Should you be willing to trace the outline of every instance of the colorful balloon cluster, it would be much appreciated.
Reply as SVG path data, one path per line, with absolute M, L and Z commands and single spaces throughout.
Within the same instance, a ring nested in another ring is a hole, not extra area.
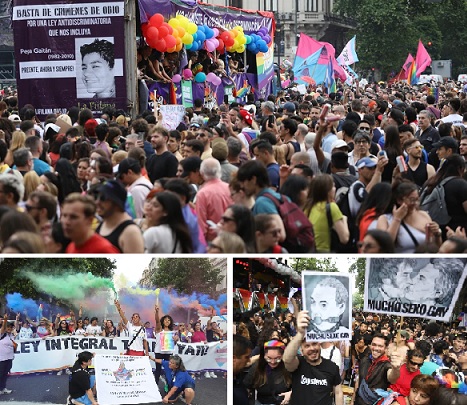
M 181 50 L 183 46 L 182 38 L 185 36 L 185 29 L 179 26 L 175 28 L 164 20 L 164 16 L 158 13 L 152 16 L 147 24 L 142 27 L 143 34 L 148 45 L 160 52 L 177 52 Z
M 266 27 L 262 27 L 257 34 L 253 34 L 249 35 L 245 34 L 241 26 L 237 26 L 230 30 L 220 33 L 217 28 L 211 28 L 206 25 L 197 25 L 186 17 L 182 15 L 178 15 L 167 22 L 165 22 L 162 14 L 157 13 L 152 16 L 147 24 L 143 24 L 142 31 L 148 45 L 160 52 L 179 52 L 185 44 L 186 49 L 193 51 L 197 51 L 201 49 L 205 49 L 209 52 L 216 50 L 222 53 L 225 51 L 242 53 L 247 49 L 255 54 L 268 51 L 268 45 L 271 41 L 271 38 Z

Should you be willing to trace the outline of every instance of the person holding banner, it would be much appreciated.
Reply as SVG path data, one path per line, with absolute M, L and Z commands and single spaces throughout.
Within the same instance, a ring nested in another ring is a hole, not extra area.
M 84 351 L 78 354 L 78 358 L 73 366 L 69 382 L 69 395 L 67 403 L 68 404 L 98 405 L 98 403 L 95 399 L 93 389 L 95 386 L 95 376 L 89 374 L 88 367 L 92 364 L 93 354 L 88 351 Z
M 14 353 L 18 344 L 14 342 L 14 337 L 13 333 L 14 327 L 14 322 L 8 321 L 8 316 L 6 313 L 3 318 L 3 322 L 0 331 L 0 395 L 5 394 L 9 394 L 13 391 L 6 388 L 6 382 L 10 371 L 12 367 L 14 357 Z
M 169 361 L 150 357 L 150 359 L 157 363 L 158 365 L 162 365 L 165 375 L 167 383 L 166 394 L 163 398 L 163 403 L 175 403 L 181 394 L 184 398 L 185 405 L 191 405 L 193 399 L 195 395 L 195 383 L 193 379 L 187 371 L 180 356 L 176 355 L 171 355 Z
M 321 347 L 318 341 L 306 342 L 304 339 L 311 320 L 308 311 L 300 311 L 297 317 L 297 334 L 285 350 L 283 359 L 286 370 L 292 373 L 292 394 L 289 401 L 294 405 L 311 405 L 315 404 L 326 405 L 344 405 L 344 398 L 341 386 L 341 380 L 339 371 L 339 367 L 330 360 L 321 357 Z M 296 355 L 301 348 L 301 356 Z
M 115 300 L 115 305 L 124 325 L 125 325 L 129 333 L 130 340 L 126 354 L 132 356 L 149 356 L 148 347 L 148 343 L 146 337 L 146 333 L 139 314 L 134 312 L 130 321 L 125 317 L 125 313 L 122 311 L 121 306 L 118 300 Z

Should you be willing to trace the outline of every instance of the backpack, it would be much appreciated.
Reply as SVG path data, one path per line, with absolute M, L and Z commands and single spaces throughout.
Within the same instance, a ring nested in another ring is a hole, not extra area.
M 284 196 L 280 194 L 280 199 L 278 199 L 270 193 L 265 193 L 264 196 L 270 199 L 274 204 L 283 222 L 286 233 L 286 239 L 283 244 L 289 253 L 310 253 L 315 252 L 315 242 L 312 224 L 302 210 L 295 203 L 290 201 Z
M 447 207 L 445 199 L 445 194 L 444 185 L 454 178 L 454 176 L 450 176 L 441 181 L 428 195 L 426 187 L 422 192 L 420 198 L 420 208 L 428 213 L 433 221 L 438 223 L 439 225 L 443 226 L 449 223 L 451 219 L 451 217 L 448 213 Z
M 335 196 L 335 201 L 343 215 L 347 216 L 347 222 L 349 230 L 349 241 L 345 244 L 341 243 L 338 238 L 332 238 L 334 239 L 331 247 L 333 252 L 338 253 L 358 253 L 357 244 L 359 238 L 359 234 L 357 225 L 355 220 L 356 218 L 352 216 L 349 203 L 349 195 L 350 187 L 343 186 L 338 189 Z

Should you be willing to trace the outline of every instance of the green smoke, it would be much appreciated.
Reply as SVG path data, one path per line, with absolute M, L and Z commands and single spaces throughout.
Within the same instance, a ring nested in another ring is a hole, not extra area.
M 82 300 L 91 295 L 93 291 L 111 289 L 114 293 L 115 299 L 117 299 L 117 293 L 112 279 L 104 278 L 96 276 L 89 272 L 85 273 L 68 273 L 60 275 L 44 275 L 26 271 L 23 275 L 34 283 L 37 289 L 43 292 L 53 296 L 59 299 L 70 300 Z

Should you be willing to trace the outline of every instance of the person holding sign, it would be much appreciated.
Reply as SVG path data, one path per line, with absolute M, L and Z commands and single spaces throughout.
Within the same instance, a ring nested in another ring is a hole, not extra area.
M 182 360 L 178 355 L 171 355 L 169 361 L 150 357 L 150 359 L 163 367 L 167 383 L 166 394 L 163 398 L 162 403 L 172 403 L 176 402 L 180 395 L 183 395 L 186 405 L 191 405 L 193 399 L 195 395 L 195 383 L 193 379 L 186 370 Z
M 370 347 L 370 353 L 361 359 L 359 370 L 359 382 L 354 389 L 358 389 L 355 401 L 356 405 L 370 405 L 376 402 L 381 397 L 374 391 L 377 389 L 387 390 L 390 384 L 394 384 L 398 379 L 400 375 L 400 370 L 403 360 L 399 353 L 395 352 L 389 357 L 385 355 L 388 345 L 387 337 L 377 332 L 373 337 Z
M 130 321 L 125 317 L 125 313 L 122 311 L 121 306 L 118 300 L 115 300 L 115 305 L 118 312 L 129 334 L 130 340 L 126 354 L 132 356 L 148 356 L 148 343 L 146 337 L 146 332 L 143 325 L 141 321 L 140 315 L 138 313 L 134 313 Z
M 160 319 L 158 303 L 159 299 L 157 296 L 157 301 L 154 308 L 155 314 L 155 325 L 154 336 L 156 340 L 156 345 L 154 349 L 156 359 L 168 361 L 172 353 L 176 342 L 180 339 L 173 330 L 174 325 L 173 318 L 167 314 Z M 156 367 L 155 376 L 156 382 L 158 384 L 162 369 L 160 362 L 156 362 Z
M 285 350 L 283 359 L 286 370 L 292 373 L 292 394 L 290 398 L 290 403 L 297 405 L 312 405 L 316 404 L 325 405 L 333 405 L 333 393 L 335 405 L 343 405 L 344 398 L 341 386 L 341 380 L 338 366 L 331 361 L 321 357 L 321 348 L 320 343 L 316 341 L 310 342 L 305 341 L 305 335 L 311 321 L 308 311 L 300 311 L 297 317 L 297 334 Z M 301 348 L 301 356 L 296 355 Z
M 88 367 L 92 364 L 93 354 L 88 351 L 80 352 L 76 361 L 72 368 L 69 383 L 69 391 L 68 404 L 99 405 L 95 399 L 93 391 L 95 384 L 95 376 L 89 374 Z

